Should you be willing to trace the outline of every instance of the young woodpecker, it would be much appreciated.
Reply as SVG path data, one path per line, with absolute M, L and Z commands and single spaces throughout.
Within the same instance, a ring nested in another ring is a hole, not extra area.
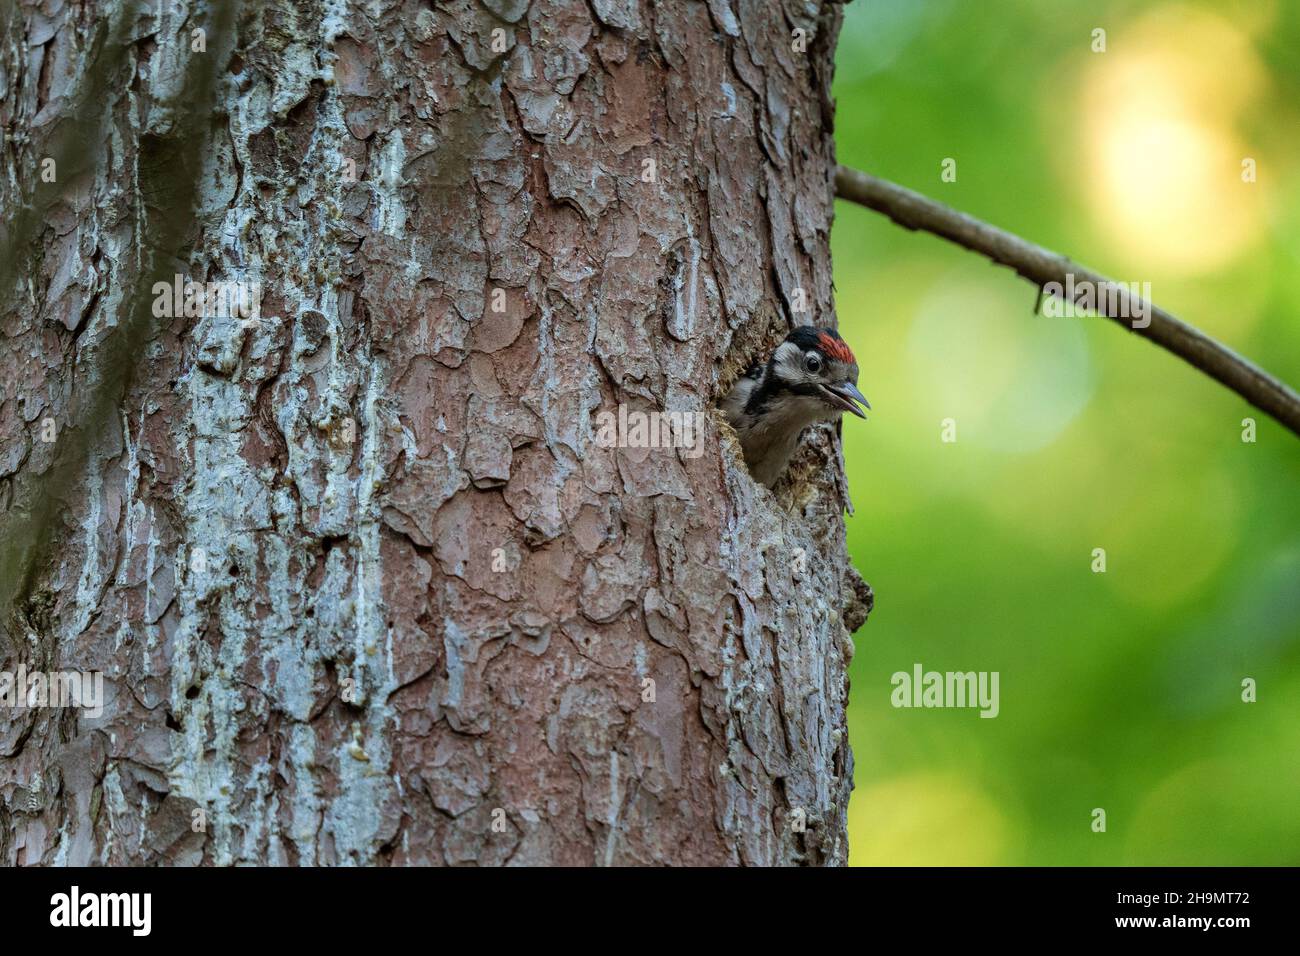
M 856 402 L 870 408 L 869 402 L 857 389 L 858 366 L 851 350 L 834 330 L 805 326 L 794 329 L 764 364 L 756 362 L 736 384 L 720 405 L 740 440 L 747 465 L 754 479 L 771 488 L 784 470 L 805 427 L 816 422 L 837 420 L 845 410 L 866 419 Z

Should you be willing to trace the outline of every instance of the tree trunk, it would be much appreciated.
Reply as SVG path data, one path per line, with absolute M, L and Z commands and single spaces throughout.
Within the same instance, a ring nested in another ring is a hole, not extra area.
M 844 554 L 842 468 L 833 429 L 814 430 L 775 496 L 754 484 L 713 405 L 741 368 L 798 323 L 834 324 L 828 244 L 834 162 L 830 85 L 839 6 L 818 3 L 470 0 L 446 3 L 273 0 L 243 4 L 23 1 L 5 16 L 0 82 L 4 208 L 21 208 L 4 228 L 0 430 L 4 670 L 103 672 L 103 711 L 32 707 L 0 712 L 0 859 L 7 863 L 838 864 L 846 860 L 845 812 L 853 773 L 845 722 L 847 662 L 871 597 Z M 624 410 L 704 413 L 702 447 L 607 447 L 595 438 L 599 415 Z M 166 302 L 178 282 L 244 283 L 257 306 L 249 318 Z

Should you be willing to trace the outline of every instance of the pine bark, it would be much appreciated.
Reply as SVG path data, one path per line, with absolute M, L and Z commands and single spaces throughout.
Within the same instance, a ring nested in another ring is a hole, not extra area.
M 467 0 L 445 3 L 284 0 L 206 6 L 186 0 L 23 0 L 6 14 L 0 55 L 1 195 L 11 215 L 0 233 L 0 522 L 0 666 L 103 672 L 107 694 L 102 716 L 49 708 L 0 712 L 0 860 L 12 864 L 843 864 L 852 767 L 845 718 L 851 638 L 872 600 L 845 554 L 842 463 L 833 429 L 814 430 L 775 495 L 753 484 L 714 403 L 741 369 L 797 323 L 834 324 L 829 249 L 834 162 L 830 84 L 840 9 L 834 3 Z M 603 447 L 593 439 L 595 416 L 619 408 L 704 413 L 703 449 Z M 154 314 L 155 284 L 173 279 L 257 283 L 260 305 L 253 319 Z M 55 182 L 41 181 L 42 159 L 55 159 Z

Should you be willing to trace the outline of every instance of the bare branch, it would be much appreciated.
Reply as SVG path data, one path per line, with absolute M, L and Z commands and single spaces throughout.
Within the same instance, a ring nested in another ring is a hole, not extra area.
M 1140 301 L 1130 298 L 1127 288 L 1048 250 L 903 187 L 856 170 L 839 165 L 835 182 L 838 197 L 880 212 L 904 228 L 929 232 L 1010 268 L 1042 289 L 1049 283 L 1067 284 L 1067 273 L 1073 276 L 1073 284 L 1090 283 L 1097 289 L 1113 290 L 1114 296 L 1098 296 L 1098 312 L 1168 350 L 1232 390 L 1300 436 L 1300 394 L 1243 357 L 1152 303 L 1145 304 L 1150 310 L 1150 324 L 1144 328 L 1134 327 L 1129 318 Z

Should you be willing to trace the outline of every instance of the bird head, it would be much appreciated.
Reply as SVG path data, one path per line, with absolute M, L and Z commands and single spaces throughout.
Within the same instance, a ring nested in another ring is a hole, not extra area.
M 870 409 L 870 404 L 857 387 L 858 365 L 852 352 L 835 330 L 803 325 L 793 330 L 772 355 L 770 366 L 771 384 L 781 391 L 787 401 L 798 403 L 812 419 L 834 420 L 845 410 L 866 419 L 858 404 Z

